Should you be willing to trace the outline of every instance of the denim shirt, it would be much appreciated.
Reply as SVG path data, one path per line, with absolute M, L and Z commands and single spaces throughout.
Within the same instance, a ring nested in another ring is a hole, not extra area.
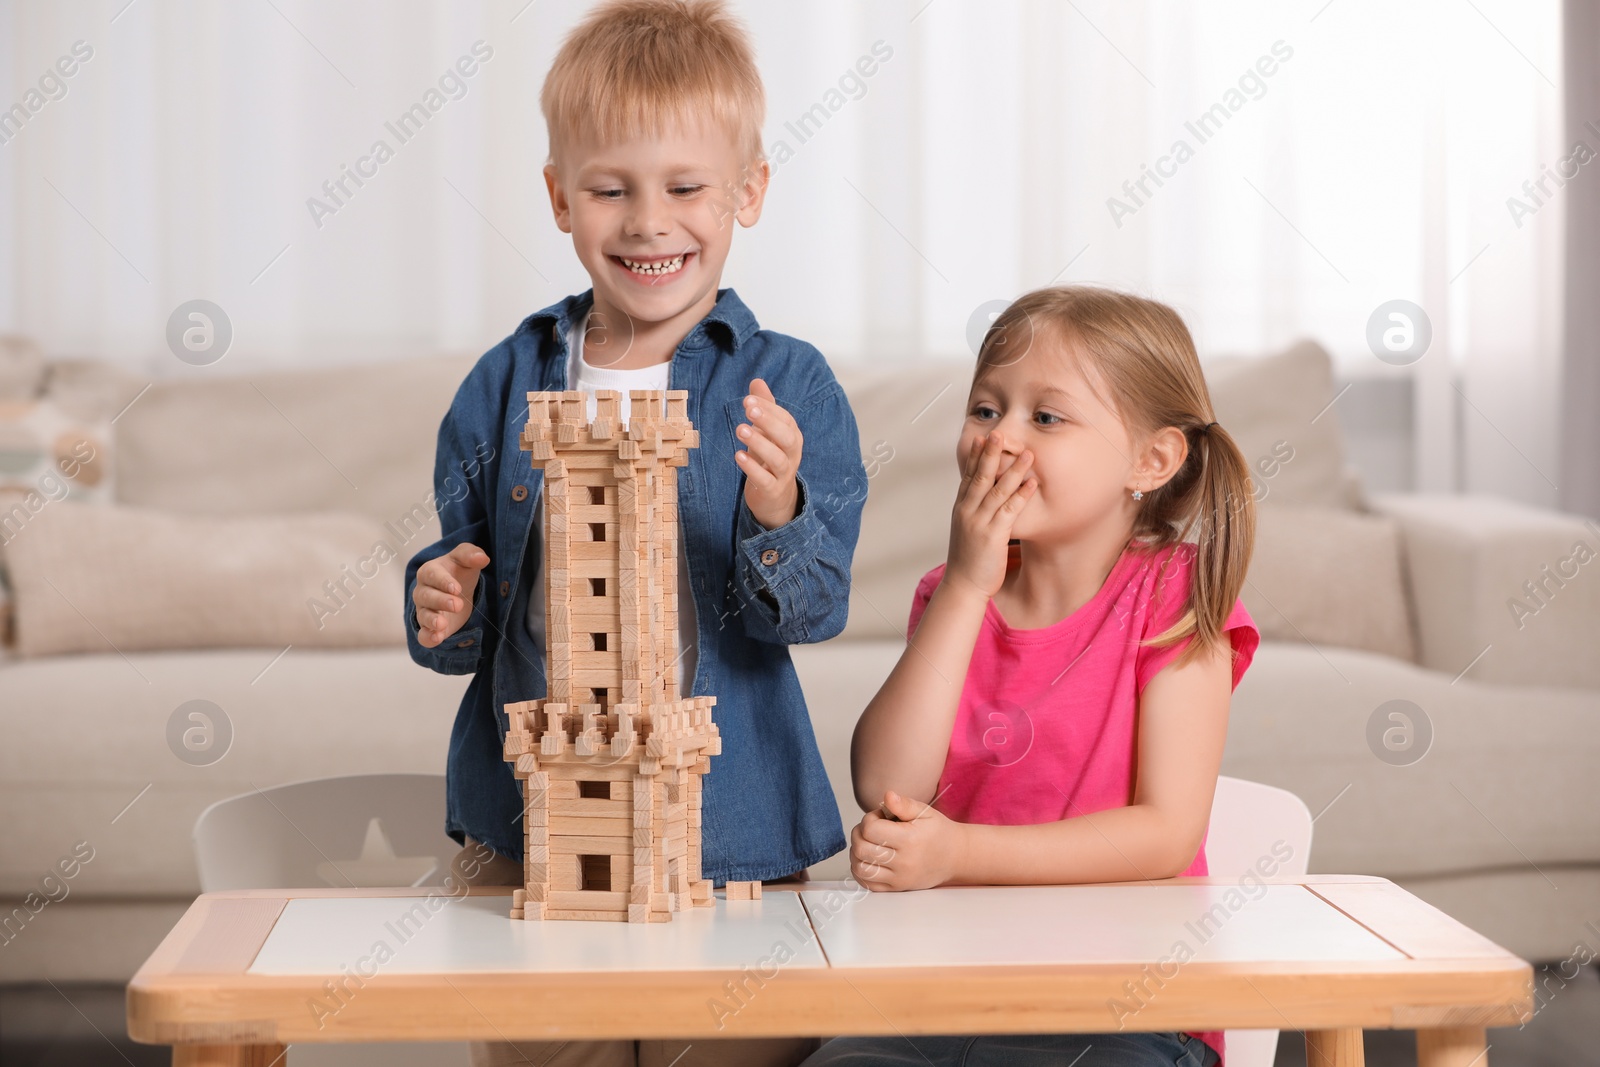
M 732 289 L 720 289 L 715 307 L 686 335 L 671 359 L 668 388 L 687 390 L 687 412 L 700 437 L 678 473 L 679 523 L 685 546 L 698 636 L 694 677 L 684 696 L 711 695 L 723 746 L 703 780 L 702 876 L 715 881 L 772 879 L 796 872 L 846 848 L 841 820 L 787 646 L 830 639 L 844 628 L 866 479 L 854 417 L 842 388 L 814 346 L 763 329 Z M 533 648 L 524 621 L 542 540 L 531 523 L 544 476 L 518 444 L 529 410 L 526 393 L 567 389 L 568 328 L 592 306 L 592 290 L 535 313 L 478 361 L 459 388 L 439 430 L 433 488 L 443 536 L 409 560 L 405 578 L 405 629 L 412 659 L 442 674 L 474 674 L 455 719 L 448 753 L 446 831 L 459 842 L 466 834 L 514 860 L 522 858 L 521 789 L 502 753 L 507 703 L 547 696 L 543 650 Z M 804 434 L 795 517 L 767 531 L 744 504 L 745 476 L 733 458 L 750 380 L 762 377 Z M 418 567 L 464 543 L 481 546 L 490 558 L 473 595 L 472 612 L 462 629 L 431 650 L 419 644 L 412 596 Z

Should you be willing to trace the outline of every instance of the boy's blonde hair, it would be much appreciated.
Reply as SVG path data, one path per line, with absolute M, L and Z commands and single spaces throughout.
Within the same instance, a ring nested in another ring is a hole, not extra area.
M 1171 628 L 1148 643 L 1168 646 L 1194 633 L 1199 637 L 1174 661 L 1181 665 L 1223 641 L 1223 626 L 1243 586 L 1255 536 L 1255 502 L 1247 462 L 1233 438 L 1215 419 L 1210 396 L 1190 333 L 1178 313 L 1164 304 L 1111 290 L 1084 286 L 1058 286 L 1033 291 L 1019 298 L 995 319 L 981 345 L 975 380 L 996 367 L 1016 360 L 1045 341 L 1071 342 L 1091 365 L 1083 369 L 1112 393 L 1105 399 L 1136 434 L 1175 426 L 1185 434 L 1189 448 L 1185 463 L 1165 485 L 1145 493 L 1136 515 L 1133 536 L 1154 549 L 1191 538 L 1198 542 L 1193 578 L 1183 614 Z
M 765 109 L 764 91 L 746 30 L 719 0 L 610 0 L 595 7 L 566 37 L 545 80 L 539 101 L 549 130 L 550 161 L 559 164 L 560 147 L 580 134 L 592 134 L 607 142 L 657 134 L 668 128 L 693 129 L 708 121 L 726 130 L 734 139 L 745 164 L 753 165 L 764 157 L 760 139 Z

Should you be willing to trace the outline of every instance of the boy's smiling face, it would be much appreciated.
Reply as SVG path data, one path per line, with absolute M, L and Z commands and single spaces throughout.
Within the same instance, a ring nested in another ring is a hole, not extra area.
M 731 134 L 708 123 L 697 130 L 668 129 L 654 135 L 608 144 L 589 137 L 561 146 L 560 162 L 547 165 L 544 172 L 557 225 L 572 236 L 577 254 L 593 281 L 597 324 L 618 342 L 653 336 L 672 340 L 665 355 L 713 308 L 723 268 L 730 248 L 734 221 L 750 227 L 759 217 L 770 170 L 764 160 L 747 166 Z

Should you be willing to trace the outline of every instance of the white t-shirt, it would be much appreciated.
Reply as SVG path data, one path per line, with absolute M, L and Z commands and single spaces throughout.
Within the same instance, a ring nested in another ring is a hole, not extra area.
M 597 412 L 596 390 L 608 389 L 619 391 L 619 417 L 626 426 L 630 410 L 629 389 L 667 390 L 671 362 L 627 370 L 592 366 L 583 360 L 582 345 L 587 320 L 586 316 L 573 325 L 568 337 L 569 361 L 567 378 L 568 386 L 588 392 L 586 416 L 592 420 Z M 696 645 L 697 636 L 696 615 L 689 583 L 687 562 L 680 524 L 678 551 L 678 607 L 680 656 L 677 661 L 677 680 L 680 697 L 688 697 L 697 660 Z M 536 649 L 543 655 L 546 644 L 546 586 L 542 547 L 543 519 L 542 485 L 535 501 L 534 528 L 540 535 L 541 550 L 532 561 L 536 572 L 526 617 L 526 627 Z

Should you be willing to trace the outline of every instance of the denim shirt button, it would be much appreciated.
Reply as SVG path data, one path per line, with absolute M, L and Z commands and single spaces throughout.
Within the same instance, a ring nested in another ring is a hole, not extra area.
M 468 638 L 457 642 L 455 647 L 460 648 L 469 647 L 475 643 L 474 639 Z
M 518 484 L 513 487 L 511 494 L 514 501 L 521 502 L 525 500 L 529 494 L 526 486 L 522 484 Z
M 510 591 L 510 585 L 508 580 L 503 580 L 500 584 L 500 595 L 504 597 L 508 596 Z
M 770 548 L 763 551 L 761 555 L 761 561 L 764 565 L 771 566 L 776 564 L 779 558 L 779 550 Z

